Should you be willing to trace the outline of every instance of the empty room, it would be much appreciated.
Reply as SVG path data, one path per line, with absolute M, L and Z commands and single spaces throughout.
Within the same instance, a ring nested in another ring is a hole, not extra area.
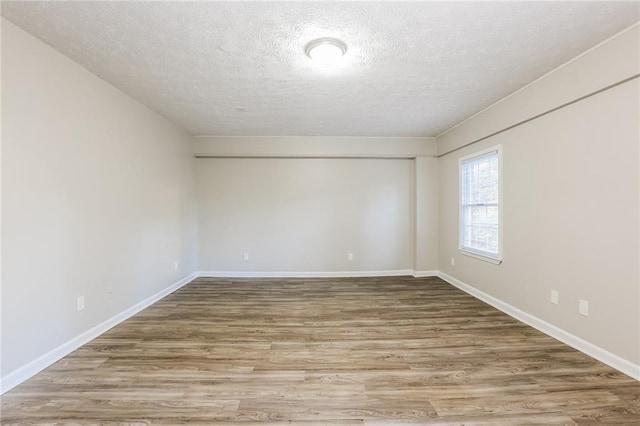
M 98 424 L 503 425 L 640 424 L 640 1 L 482 1 L 346 2 L 235 1 L 1 1 L 1 164 L 0 420 L 2 424 Z

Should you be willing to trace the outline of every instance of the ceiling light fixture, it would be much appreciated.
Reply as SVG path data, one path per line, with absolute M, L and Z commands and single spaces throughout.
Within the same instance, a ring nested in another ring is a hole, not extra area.
M 346 44 L 340 40 L 332 38 L 320 38 L 307 43 L 304 50 L 306 55 L 313 60 L 319 63 L 327 65 L 333 64 L 340 60 L 347 50 Z

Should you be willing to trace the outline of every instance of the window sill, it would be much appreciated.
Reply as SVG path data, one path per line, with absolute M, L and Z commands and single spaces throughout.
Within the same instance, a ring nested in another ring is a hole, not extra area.
M 501 258 L 495 258 L 480 254 L 465 250 L 461 248 L 459 250 L 461 254 L 470 257 L 484 261 L 492 264 L 499 265 L 503 262 Z

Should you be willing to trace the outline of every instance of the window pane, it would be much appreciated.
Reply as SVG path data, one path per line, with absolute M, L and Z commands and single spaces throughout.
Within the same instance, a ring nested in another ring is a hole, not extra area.
M 461 247 L 470 249 L 494 255 L 499 255 L 499 162 L 498 151 L 493 151 L 461 162 L 461 197 L 462 207 L 461 218 L 462 222 L 461 229 Z

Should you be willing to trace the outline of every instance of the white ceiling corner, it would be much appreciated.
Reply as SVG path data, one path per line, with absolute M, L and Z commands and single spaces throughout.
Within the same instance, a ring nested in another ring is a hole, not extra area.
M 25 2 L 3 1 L 1 15 L 195 135 L 254 136 L 294 135 L 315 136 L 434 136 L 639 20 L 640 3 L 608 1 L 592 2 L 108 2 Z M 317 37 L 337 37 L 349 46 L 342 68 L 331 73 L 315 69 L 303 51 L 305 43 Z

